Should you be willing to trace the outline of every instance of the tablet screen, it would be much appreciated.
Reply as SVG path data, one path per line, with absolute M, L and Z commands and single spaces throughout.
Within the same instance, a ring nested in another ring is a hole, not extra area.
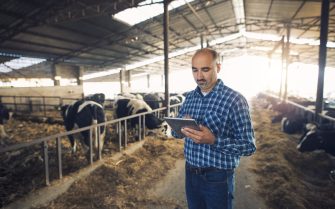
M 176 133 L 180 136 L 184 136 L 184 135 L 181 131 L 182 128 L 184 127 L 188 127 L 196 130 L 200 130 L 199 126 L 198 125 L 194 119 L 178 118 L 174 118 L 164 117 L 165 120 Z

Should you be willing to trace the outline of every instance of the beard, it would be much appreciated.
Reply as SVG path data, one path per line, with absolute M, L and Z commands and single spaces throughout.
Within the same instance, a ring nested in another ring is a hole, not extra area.
M 197 80 L 196 82 L 197 84 L 201 89 L 207 87 L 208 86 L 208 82 L 206 80 L 202 79 L 201 80 Z

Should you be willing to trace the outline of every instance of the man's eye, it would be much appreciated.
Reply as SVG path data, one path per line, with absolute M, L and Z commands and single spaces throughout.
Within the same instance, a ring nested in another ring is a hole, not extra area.
M 198 70 L 197 69 L 193 69 L 192 67 L 192 72 L 197 72 Z

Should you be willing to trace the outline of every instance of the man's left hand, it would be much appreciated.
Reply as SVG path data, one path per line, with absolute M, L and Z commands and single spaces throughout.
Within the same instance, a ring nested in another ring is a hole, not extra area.
M 195 142 L 193 143 L 202 144 L 214 144 L 215 140 L 215 137 L 213 133 L 206 127 L 202 125 L 200 125 L 200 131 L 191 128 L 183 127 L 181 131 L 185 136 L 190 138 Z

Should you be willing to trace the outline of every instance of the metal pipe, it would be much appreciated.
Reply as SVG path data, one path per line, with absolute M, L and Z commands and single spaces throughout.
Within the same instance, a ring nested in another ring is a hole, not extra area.
M 101 125 L 97 126 L 97 131 L 98 129 L 97 133 L 97 137 L 98 143 L 97 141 L 98 145 L 98 159 L 101 160 L 102 158 L 102 148 L 103 146 L 101 144 L 101 137 L 100 130 L 101 126 L 100 128 Z M 107 128 L 106 126 L 105 129 Z
M 61 137 L 57 137 L 57 155 L 58 169 L 58 173 L 59 179 L 62 179 L 63 175 L 62 174 L 62 156 L 61 141 Z
M 44 158 L 45 174 L 45 182 L 48 187 L 50 185 L 49 172 L 49 161 L 48 150 L 48 146 L 47 141 L 43 141 L 43 154 Z
M 284 91 L 283 98 L 286 103 L 287 100 L 288 83 L 288 69 L 290 62 L 290 37 L 291 27 L 291 23 L 287 24 L 287 39 L 285 49 L 285 80 Z
M 118 130 L 119 134 L 118 132 L 119 140 L 119 151 L 121 151 L 122 146 L 121 142 L 122 144 L 122 134 L 121 125 L 121 121 L 119 121 L 118 124 Z
M 91 127 L 89 130 L 89 161 L 92 166 L 93 162 L 93 151 L 92 140 L 93 142 L 92 138 L 93 132 Z
M 138 130 L 139 141 L 142 140 L 141 127 L 141 116 L 139 116 L 138 119 L 139 119 Z
M 169 115 L 170 110 L 169 93 L 169 50 L 169 41 L 168 43 L 169 37 L 169 16 L 168 5 L 170 2 L 170 0 L 164 0 L 164 17 L 163 15 L 164 21 L 163 20 L 164 24 L 164 66 L 165 84 L 165 106 L 167 107 L 166 112 L 167 114 L 165 115 Z
M 319 65 L 318 82 L 317 86 L 316 105 L 315 113 L 316 117 L 315 120 L 317 121 L 319 117 L 318 117 L 320 112 L 321 113 L 323 109 L 323 100 L 324 80 L 324 73 L 326 64 L 327 52 L 327 45 L 326 47 L 328 36 L 328 32 L 329 12 L 329 0 L 323 0 L 322 2 L 321 13 L 321 17 L 320 36 L 319 57 Z
M 127 145 L 127 140 L 128 136 L 127 131 L 127 120 L 124 120 L 124 125 L 125 129 L 124 127 L 125 139 L 125 144 L 124 146 L 126 149 Z

